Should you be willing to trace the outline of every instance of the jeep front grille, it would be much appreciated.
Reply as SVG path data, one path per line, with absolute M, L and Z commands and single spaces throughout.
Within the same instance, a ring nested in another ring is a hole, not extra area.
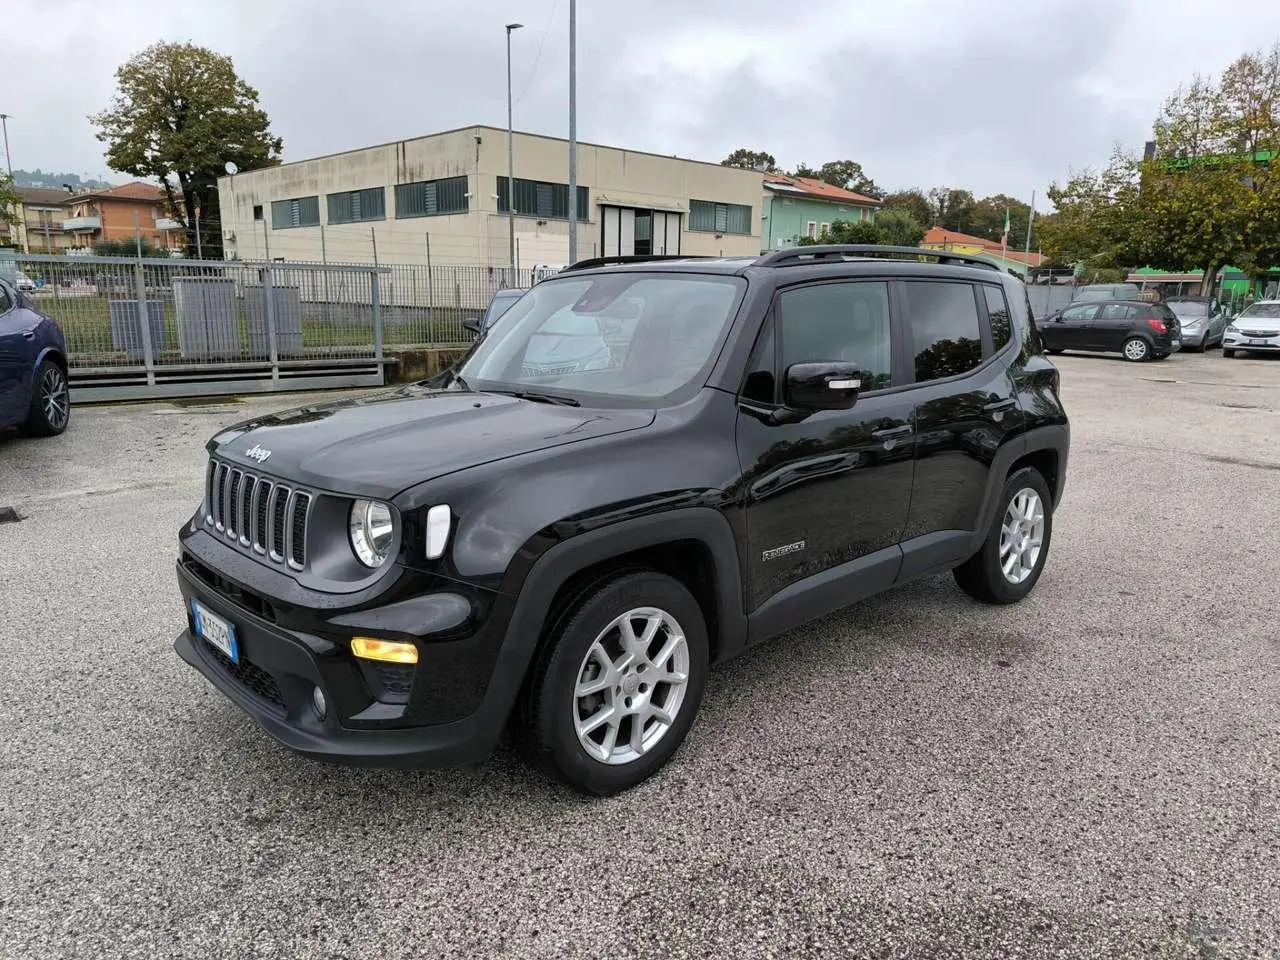
M 211 458 L 208 467 L 206 483 L 205 524 L 242 549 L 297 570 L 305 568 L 308 526 L 314 496 L 309 492 Z

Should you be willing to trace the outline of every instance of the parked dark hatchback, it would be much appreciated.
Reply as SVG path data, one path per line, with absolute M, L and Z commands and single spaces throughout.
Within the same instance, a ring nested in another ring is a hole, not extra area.
M 1134 300 L 1111 300 L 1098 303 L 1093 302 L 1075 304 L 1046 319 L 1038 326 L 1046 348 L 1051 353 L 1060 353 L 1066 350 L 1121 353 L 1125 359 L 1136 362 L 1166 358 L 1181 347 L 1178 316 L 1165 304 Z
M 62 433 L 70 421 L 70 402 L 67 374 L 67 349 L 63 333 L 54 320 L 36 309 L 26 295 L 0 280 L 0 429 L 16 426 L 31 436 L 50 436 Z
M 643 257 L 581 262 L 534 286 L 442 380 L 284 412 L 228 427 L 210 440 L 204 501 L 181 530 L 176 576 L 188 612 L 176 652 L 285 745 L 313 757 L 353 763 L 438 766 L 481 761 L 509 727 L 538 765 L 584 792 L 606 795 L 636 784 L 666 764 L 695 721 L 710 664 L 899 583 L 949 570 L 965 592 L 988 603 L 1014 603 L 1029 594 L 1044 568 L 1066 475 L 1069 435 L 1056 368 L 1044 357 L 1023 284 L 980 258 L 915 248 L 812 246 L 741 259 Z M 546 330 L 588 323 L 608 350 L 602 363 L 550 369 L 526 362 Z

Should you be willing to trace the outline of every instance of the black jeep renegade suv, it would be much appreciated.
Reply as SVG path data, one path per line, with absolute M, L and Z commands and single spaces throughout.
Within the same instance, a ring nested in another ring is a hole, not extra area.
M 242 422 L 212 437 L 204 503 L 181 532 L 177 575 L 189 617 L 176 651 L 284 745 L 314 757 L 353 763 L 437 766 L 481 762 L 509 724 L 541 765 L 585 793 L 614 793 L 650 776 L 672 756 L 695 720 L 710 663 L 906 580 L 951 570 L 963 591 L 992 604 L 1018 601 L 1035 586 L 1049 551 L 1053 512 L 1063 493 L 1069 437 L 1056 368 L 1045 358 L 1020 281 L 979 258 L 909 248 L 809 246 L 746 259 L 636 258 L 584 261 L 533 287 L 451 370 L 431 381 Z

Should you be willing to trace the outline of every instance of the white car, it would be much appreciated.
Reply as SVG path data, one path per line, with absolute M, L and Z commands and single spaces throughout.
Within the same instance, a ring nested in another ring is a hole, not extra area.
M 18 270 L 15 274 L 15 286 L 18 291 L 33 291 L 37 288 L 35 282 L 25 275 L 22 271 Z
M 1248 352 L 1269 353 L 1280 353 L 1280 300 L 1263 300 L 1248 306 L 1226 326 L 1223 339 L 1223 357 L 1238 357 Z

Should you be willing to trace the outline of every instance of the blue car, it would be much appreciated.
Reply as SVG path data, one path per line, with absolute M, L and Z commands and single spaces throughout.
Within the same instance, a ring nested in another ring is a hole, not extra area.
M 67 374 L 67 350 L 64 335 L 53 319 L 37 311 L 26 296 L 4 281 L 0 281 L 0 429 L 17 426 L 31 436 L 50 436 L 61 434 L 67 427 L 70 417 L 70 401 Z

